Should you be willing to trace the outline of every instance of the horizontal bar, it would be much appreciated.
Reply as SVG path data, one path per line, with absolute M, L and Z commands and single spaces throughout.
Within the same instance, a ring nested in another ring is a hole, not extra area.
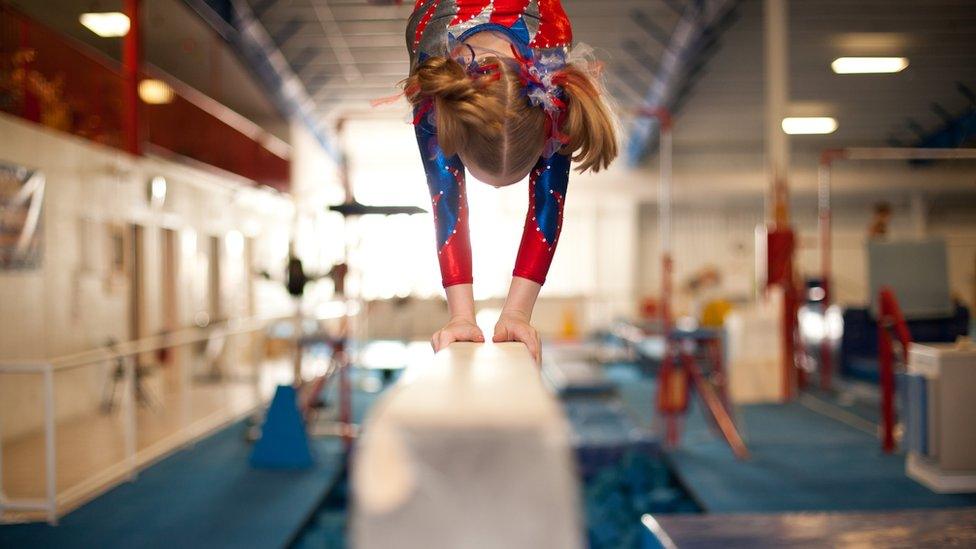
M 44 362 L 26 362 L 2 361 L 0 364 L 0 373 L 41 373 L 51 366 L 51 364 Z
M 903 148 L 895 147 L 887 148 L 856 147 L 852 148 L 839 149 L 835 152 L 836 157 L 851 160 L 972 160 L 976 159 L 976 149 L 913 148 Z
M 17 511 L 44 511 L 49 510 L 49 505 L 45 500 L 35 499 L 5 499 L 2 504 L 4 511 L 10 510 Z

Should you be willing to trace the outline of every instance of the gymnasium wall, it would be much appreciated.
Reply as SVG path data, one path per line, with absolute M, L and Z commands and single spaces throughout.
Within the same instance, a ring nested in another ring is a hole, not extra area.
M 158 334 L 165 328 L 188 327 L 201 320 L 202 313 L 210 315 L 208 257 L 219 246 L 222 318 L 284 314 L 290 311 L 290 301 L 279 283 L 260 280 L 248 281 L 247 256 L 256 268 L 280 268 L 284 263 L 293 210 L 290 199 L 276 193 L 247 186 L 232 176 L 149 157 L 134 159 L 126 154 L 3 115 L 0 119 L 0 161 L 43 171 L 46 181 L 43 217 L 43 258 L 40 267 L 23 271 L 0 271 L 0 360 L 43 360 L 104 345 L 110 337 L 121 342 L 133 338 L 128 321 L 129 279 L 124 268 L 113 262 L 113 238 L 131 238 L 131 225 L 139 225 L 142 232 L 144 285 L 140 337 Z M 39 426 L 42 405 L 40 376 L 0 375 L 0 414 L 3 437 L 16 436 Z M 92 409 L 99 399 L 108 375 L 108 365 L 56 374 L 57 416 L 64 418 Z M 163 230 L 170 230 L 176 245 L 175 317 L 167 324 L 163 307 Z M 164 204 L 153 205 L 149 197 L 149 180 L 161 175 L 169 182 Z
M 976 197 L 949 191 L 934 194 L 901 190 L 889 192 L 876 189 L 868 192 L 835 196 L 833 208 L 833 249 L 832 260 L 837 301 L 848 306 L 864 305 L 869 301 L 866 256 L 867 229 L 875 202 L 888 201 L 894 209 L 889 231 L 891 239 L 944 238 L 947 245 L 950 289 L 956 296 L 972 307 L 976 299 Z M 706 202 L 683 201 L 676 205 L 674 215 L 675 283 L 680 287 L 690 275 L 708 264 L 718 267 L 723 277 L 723 293 L 734 299 L 749 300 L 754 294 L 755 266 L 755 228 L 764 221 L 764 208 L 762 198 L 733 197 Z M 793 220 L 799 236 L 798 269 L 803 276 L 812 277 L 819 275 L 820 265 L 815 197 L 809 193 L 801 193 L 792 202 Z M 659 287 L 660 271 L 657 241 L 657 205 L 648 204 L 641 208 L 639 288 L 642 295 L 656 295 Z M 676 299 L 679 309 L 690 307 L 690 295 L 679 290 Z

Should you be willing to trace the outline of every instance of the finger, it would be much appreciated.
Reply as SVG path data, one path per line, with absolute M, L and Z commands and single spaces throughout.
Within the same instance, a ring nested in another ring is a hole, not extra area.
M 480 342 L 484 342 L 484 336 L 480 329 L 476 327 L 472 327 L 465 331 L 464 337 L 467 341 Z
M 499 343 L 500 342 L 506 342 L 511 340 L 509 330 L 504 326 L 496 326 L 493 337 L 493 342 Z
M 537 363 L 541 363 L 541 345 L 538 333 L 535 329 L 529 328 L 521 329 L 517 339 L 525 344 L 533 356 Z
M 433 345 L 436 353 L 442 350 L 448 346 L 452 341 L 450 333 L 444 330 L 441 330 L 434 335 Z
M 537 364 L 541 364 L 541 347 L 539 341 L 537 337 L 527 338 L 526 344 L 530 352 L 535 360 Z

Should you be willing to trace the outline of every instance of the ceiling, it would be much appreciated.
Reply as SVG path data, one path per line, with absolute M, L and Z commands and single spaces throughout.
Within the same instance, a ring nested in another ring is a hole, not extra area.
M 791 113 L 798 115 L 831 115 L 839 120 L 839 131 L 829 136 L 793 137 L 791 146 L 800 152 L 847 145 L 914 144 L 974 105 L 956 88 L 959 82 L 976 91 L 976 0 L 791 0 L 789 12 Z M 598 58 L 605 62 L 605 82 L 626 128 L 654 84 L 663 82 L 662 61 L 666 43 L 674 48 L 676 27 L 689 6 L 723 3 L 732 6 L 730 17 L 682 53 L 682 70 L 665 83 L 669 86 L 668 106 L 676 108 L 676 154 L 746 155 L 752 162 L 761 158 L 764 131 L 762 0 L 562 0 L 574 26 L 576 40 L 594 47 Z M 403 120 L 406 106 L 373 109 L 368 101 L 393 94 L 409 69 L 403 34 L 413 1 L 388 6 L 389 0 L 246 0 L 314 101 L 314 113 L 322 127 L 330 128 L 339 114 Z M 286 121 L 237 55 L 181 0 L 146 0 L 146 54 L 148 61 L 286 139 L 288 132 Z M 121 0 L 11 0 L 13 5 L 51 26 L 117 59 L 121 41 L 98 38 L 77 23 L 82 11 L 120 9 Z M 829 62 L 839 55 L 897 55 L 909 57 L 911 66 L 900 74 L 874 76 L 834 75 Z
M 976 91 L 976 0 L 792 0 L 790 4 L 790 114 L 797 116 L 825 115 L 837 117 L 839 129 L 829 136 L 796 136 L 790 139 L 794 150 L 820 150 L 826 147 L 856 146 L 915 145 L 922 135 L 937 131 L 945 122 L 932 106 L 935 102 L 955 117 L 976 107 L 956 88 L 959 82 Z M 688 97 L 676 123 L 676 147 L 728 150 L 744 149 L 761 150 L 763 128 L 762 1 L 744 0 L 740 4 L 738 21 L 722 36 L 722 46 L 710 62 L 704 75 Z M 910 68 L 894 75 L 836 75 L 829 67 L 835 57 L 871 55 L 908 56 Z
M 249 4 L 318 105 L 320 115 L 327 118 L 347 110 L 364 111 L 369 108 L 369 101 L 395 93 L 397 82 L 406 76 L 409 68 L 404 36 L 406 22 L 412 10 L 413 2 L 406 1 L 401 5 L 375 5 L 367 0 L 248 0 Z M 576 40 L 592 46 L 607 66 L 607 85 L 623 111 L 632 111 L 649 89 L 663 45 L 638 23 L 643 20 L 651 20 L 661 27 L 664 38 L 677 20 L 683 3 L 652 0 L 563 0 L 563 4 L 573 22 Z
M 959 81 L 976 90 L 976 3 L 972 0 L 794 0 L 789 3 L 791 113 L 798 115 L 830 115 L 839 118 L 840 129 L 831 136 L 793 138 L 794 148 L 815 150 L 842 145 L 914 144 L 924 134 L 937 130 L 945 121 L 931 106 L 936 102 L 949 116 L 957 115 L 973 105 L 955 88 Z M 395 93 L 396 83 L 407 74 L 408 65 L 403 33 L 413 2 L 392 6 L 366 0 L 246 0 L 315 100 L 318 115 L 326 120 L 348 112 L 402 118 L 402 111 L 370 109 L 368 101 Z M 728 26 L 712 34 L 713 43 L 703 55 L 684 57 L 685 76 L 672 83 L 671 107 L 677 103 L 676 144 L 684 150 L 748 150 L 761 155 L 763 132 L 762 0 L 736 1 Z M 661 72 L 662 50 L 690 0 L 562 0 L 574 24 L 575 40 L 591 45 L 606 64 L 606 84 L 626 125 Z M 842 76 L 831 73 L 829 63 L 840 55 L 897 55 L 910 57 L 911 66 L 901 74 L 880 76 Z M 687 88 L 687 70 L 696 65 L 701 69 Z

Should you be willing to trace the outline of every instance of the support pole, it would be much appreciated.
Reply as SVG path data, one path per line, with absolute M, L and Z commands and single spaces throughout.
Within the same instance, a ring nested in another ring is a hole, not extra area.
M 881 426 L 882 448 L 885 453 L 893 453 L 896 447 L 895 434 L 896 420 L 894 363 L 895 359 L 893 344 L 889 329 L 893 329 L 901 345 L 901 360 L 907 365 L 909 349 L 913 341 L 894 292 L 888 287 L 881 287 L 878 296 L 878 316 L 877 321 L 879 360 L 879 383 L 881 391 Z
M 670 333 L 672 319 L 671 302 L 673 259 L 672 228 L 672 147 L 673 142 L 670 117 L 664 114 L 661 119 L 660 168 L 659 195 L 659 227 L 661 247 L 662 274 L 661 297 L 661 316 L 666 336 Z
M 57 504 L 56 459 L 56 425 L 55 416 L 56 412 L 54 388 L 54 373 L 52 364 L 48 364 L 44 371 L 44 389 L 45 423 L 44 427 L 45 435 L 45 464 L 46 486 L 46 498 L 48 517 L 48 522 L 53 525 L 57 524 L 58 519 Z
M 141 31 L 140 8 L 141 0 L 124 0 L 124 12 L 130 21 L 130 28 L 123 41 L 123 103 L 124 107 L 123 116 L 124 149 L 131 154 L 138 156 L 142 154 L 142 142 L 138 88 L 141 70 Z
M 787 257 L 776 257 L 783 271 L 778 281 L 784 293 L 782 323 L 783 360 L 782 389 L 783 399 L 793 398 L 796 386 L 795 349 L 796 302 L 793 280 L 793 239 L 790 227 L 789 194 L 789 172 L 790 156 L 787 135 L 782 131 L 781 123 L 787 111 L 789 92 L 788 69 L 788 0 L 765 0 L 764 44 L 766 69 L 765 91 L 766 97 L 766 134 L 767 160 L 770 186 L 767 196 L 767 234 L 777 233 L 777 242 L 787 242 L 789 249 L 781 250 Z
M 137 447 L 137 397 L 138 393 L 137 364 L 137 355 L 123 358 L 124 364 L 124 381 L 125 387 L 123 395 L 124 438 L 125 453 L 128 470 L 128 479 L 131 481 L 135 480 L 137 473 L 137 463 L 136 459 Z
M 832 298 L 832 254 L 832 231 L 831 224 L 832 220 L 831 201 L 831 155 L 823 154 L 818 173 L 818 213 L 821 278 L 821 282 L 824 293 L 822 300 L 822 316 L 824 328 L 820 345 L 820 371 L 819 375 L 821 389 L 828 390 L 832 389 L 833 360 L 830 337 L 828 331 L 827 314 Z
M 661 369 L 673 376 L 674 344 L 672 337 L 672 289 L 673 263 L 671 234 L 672 222 L 672 139 L 670 116 L 659 116 L 661 123 L 661 137 L 659 158 L 660 168 L 659 193 L 659 228 L 661 247 L 661 301 L 660 308 L 662 332 L 665 339 L 665 352 Z M 676 446 L 679 438 L 677 413 L 671 412 L 666 414 L 667 434 L 668 445 Z
M 3 521 L 5 506 L 7 499 L 3 489 L 3 427 L 2 414 L 0 414 L 0 521 Z M 3 7 L 0 7 L 0 14 L 2 14 Z M 0 376 L 2 376 L 1 372 Z
M 665 417 L 666 429 L 666 441 L 669 446 L 676 446 L 679 438 L 677 412 L 664 402 L 669 400 L 670 381 L 676 373 L 675 343 L 672 337 L 672 283 L 673 271 L 672 240 L 672 177 L 673 169 L 672 160 L 673 152 L 672 119 L 669 111 L 663 108 L 656 107 L 640 109 L 637 116 L 657 119 L 660 126 L 659 160 L 660 170 L 658 189 L 659 227 L 661 274 L 659 320 L 665 343 L 665 348 L 660 371 L 657 410 Z
M 637 113 L 639 117 L 658 119 L 660 127 L 659 164 L 660 168 L 658 191 L 660 254 L 662 270 L 661 291 L 660 297 L 661 303 L 659 315 L 665 337 L 670 333 L 671 325 L 671 297 L 673 264 L 672 257 L 672 225 L 673 183 L 672 179 L 673 169 L 673 154 L 672 119 L 670 113 L 667 109 L 655 107 L 639 109 Z
M 881 426 L 882 448 L 885 453 L 893 453 L 895 449 L 895 440 L 894 436 L 895 424 L 894 393 L 894 357 L 891 338 L 888 329 L 888 319 L 879 314 L 877 328 L 878 332 L 879 362 L 879 382 L 881 393 Z
M 697 392 L 705 407 L 710 413 L 721 433 L 737 459 L 744 460 L 750 459 L 750 454 L 736 427 L 728 409 L 724 406 L 721 396 L 717 394 L 712 384 L 705 377 L 695 359 L 688 353 L 682 351 L 682 358 L 683 368 L 689 373 Z
M 788 138 L 780 126 L 787 110 L 789 92 L 788 71 L 788 11 L 787 0 L 765 0 L 765 14 L 764 39 L 766 70 L 765 88 L 766 98 L 766 132 L 767 160 L 770 179 L 770 188 L 767 198 L 767 219 L 777 228 L 786 228 L 789 224 L 789 205 L 788 176 L 790 156 Z

